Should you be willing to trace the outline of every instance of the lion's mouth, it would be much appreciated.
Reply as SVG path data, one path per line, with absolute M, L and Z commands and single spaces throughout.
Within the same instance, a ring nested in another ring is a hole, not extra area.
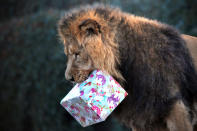
M 80 70 L 73 72 L 73 74 L 74 82 L 79 83 L 80 83 L 86 80 L 86 78 L 87 80 L 92 71 L 90 70 Z

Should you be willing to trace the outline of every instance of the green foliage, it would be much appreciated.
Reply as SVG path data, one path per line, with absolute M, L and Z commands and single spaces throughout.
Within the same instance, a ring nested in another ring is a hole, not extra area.
M 1 59 L 3 62 L 1 69 L 1 74 L 0 78 L 1 82 L 1 102 L 3 106 L 1 113 L 1 116 L 5 117 L 6 121 L 1 122 L 1 126 L 6 126 L 6 124 L 13 125 L 17 130 L 21 130 L 21 128 L 32 128 L 34 131 L 36 125 L 43 130 L 42 127 L 49 128 L 52 126 L 51 121 L 53 121 L 55 126 L 56 125 L 61 122 L 61 118 L 54 121 L 54 117 L 55 118 L 62 114 L 57 113 L 61 108 L 59 105 L 59 101 L 63 96 L 68 89 L 66 86 L 68 85 L 64 79 L 64 72 L 65 66 L 63 62 L 65 61 L 65 57 L 62 51 L 61 52 L 60 44 L 57 43 L 57 39 L 56 24 L 59 13 L 53 11 L 41 12 L 31 16 L 27 16 L 23 18 L 19 19 L 15 19 L 10 22 L 5 24 L 1 24 L 1 28 L 5 28 L 5 32 L 2 32 L 1 36 L 2 42 L 1 55 Z M 21 124 L 26 124 L 27 127 L 21 127 Z

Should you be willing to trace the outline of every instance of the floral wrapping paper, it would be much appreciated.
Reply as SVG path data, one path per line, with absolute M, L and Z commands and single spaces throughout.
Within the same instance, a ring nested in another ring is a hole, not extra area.
M 76 84 L 70 92 L 62 99 L 60 103 L 80 124 L 84 127 L 100 122 L 105 120 L 124 98 L 128 95 L 127 93 L 120 85 L 116 80 L 106 73 L 99 70 L 94 70 L 90 75 L 88 79 L 83 82 L 79 84 Z

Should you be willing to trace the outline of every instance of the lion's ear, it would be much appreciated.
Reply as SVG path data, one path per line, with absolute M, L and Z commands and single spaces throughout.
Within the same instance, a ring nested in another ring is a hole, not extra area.
M 100 32 L 100 26 L 96 21 L 91 19 L 86 19 L 88 20 L 84 20 L 79 26 L 79 29 L 84 32 L 88 35 L 94 34 L 98 35 Z

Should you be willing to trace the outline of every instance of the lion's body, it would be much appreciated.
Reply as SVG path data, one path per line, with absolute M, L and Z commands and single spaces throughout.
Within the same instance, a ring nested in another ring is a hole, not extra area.
M 149 131 L 156 130 L 178 130 L 176 131 L 186 130 L 190 131 L 195 123 L 195 107 L 194 105 L 197 100 L 197 75 L 191 57 L 183 39 L 175 29 L 167 25 L 155 21 L 121 12 L 122 11 L 108 7 L 97 6 L 93 7 L 86 7 L 72 11 L 59 22 L 59 33 L 63 40 L 66 41 L 65 47 L 70 48 L 69 44 L 74 41 L 84 48 L 92 61 L 93 67 L 99 69 L 104 70 L 113 76 L 119 81 L 129 94 L 128 96 L 115 111 L 113 114 L 128 126 L 136 130 L 144 130 Z M 88 28 L 89 34 L 83 35 L 83 26 L 86 32 Z M 72 36 L 73 41 L 69 40 Z

